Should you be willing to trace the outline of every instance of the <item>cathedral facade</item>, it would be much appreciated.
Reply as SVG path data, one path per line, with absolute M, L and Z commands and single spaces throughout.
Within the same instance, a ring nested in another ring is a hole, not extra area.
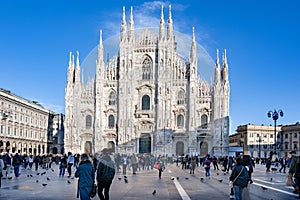
M 64 143 L 66 152 L 80 153 L 84 152 L 91 153 L 99 152 L 104 148 L 109 148 L 118 153 L 150 153 L 158 155 L 200 154 L 202 156 L 209 154 L 219 156 L 228 154 L 229 138 L 229 101 L 230 87 L 228 77 L 228 70 L 226 49 L 223 54 L 221 64 L 219 62 L 218 49 L 215 64 L 214 80 L 208 83 L 201 78 L 198 73 L 196 45 L 194 27 L 192 31 L 192 41 L 188 59 L 183 59 L 177 52 L 176 40 L 173 31 L 172 13 L 170 5 L 167 22 L 165 24 L 163 8 L 162 8 L 158 34 L 145 27 L 142 32 L 137 34 L 134 29 L 133 13 L 131 8 L 128 26 L 126 22 L 125 7 L 123 11 L 118 54 L 104 63 L 102 35 L 101 30 L 98 48 L 98 54 L 95 67 L 96 71 L 95 78 L 86 84 L 82 81 L 79 58 L 74 59 L 74 55 L 70 53 L 65 99 L 66 110 L 65 115 L 65 134 Z

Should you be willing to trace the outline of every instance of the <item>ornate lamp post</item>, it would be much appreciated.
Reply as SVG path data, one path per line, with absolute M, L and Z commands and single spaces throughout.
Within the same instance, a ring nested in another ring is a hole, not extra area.
M 282 117 L 283 117 L 283 112 L 280 108 L 277 112 L 274 108 L 274 111 L 269 111 L 267 114 L 268 118 L 271 118 L 271 116 L 274 121 L 274 143 L 275 141 L 274 146 L 275 146 L 274 149 L 274 153 L 276 156 L 276 151 L 277 147 L 276 142 L 277 137 L 276 134 L 276 121 L 278 120 L 279 116 Z
M 3 145 L 3 152 L 6 153 L 6 147 L 7 149 L 6 144 L 6 136 L 7 122 L 8 117 L 9 119 L 10 113 L 5 113 L 7 112 L 2 111 L 2 120 L 6 121 L 5 122 L 4 132 Z

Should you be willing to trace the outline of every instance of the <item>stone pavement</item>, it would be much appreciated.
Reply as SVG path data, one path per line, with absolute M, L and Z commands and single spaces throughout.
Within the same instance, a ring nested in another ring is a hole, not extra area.
M 12 180 L 2 179 L 2 187 L 0 190 L 0 199 L 29 200 L 34 200 L 41 199 L 50 200 L 54 199 L 58 200 L 63 199 L 76 199 L 77 187 L 77 183 L 78 179 L 74 178 L 74 170 L 72 173 L 72 178 L 67 178 L 67 171 L 64 177 L 58 177 L 59 170 L 57 165 L 53 164 L 52 166 L 53 172 L 51 169 L 47 170 L 39 168 L 39 171 L 21 169 L 21 175 L 17 178 L 13 175 Z M 158 179 L 158 174 L 157 169 L 153 171 L 145 171 L 137 172 L 137 175 L 132 175 L 131 170 L 127 174 L 128 183 L 125 183 L 123 175 L 117 173 L 111 187 L 110 199 L 124 199 L 122 200 L 131 199 L 170 199 L 168 190 L 170 186 L 163 181 L 163 179 Z M 158 191 L 156 195 L 151 195 L 155 188 Z M 175 186 L 171 191 L 176 192 Z M 42 172 L 46 172 L 47 174 L 41 175 Z M 99 199 L 97 196 L 92 199 Z M 45 186 L 42 184 L 48 184 Z

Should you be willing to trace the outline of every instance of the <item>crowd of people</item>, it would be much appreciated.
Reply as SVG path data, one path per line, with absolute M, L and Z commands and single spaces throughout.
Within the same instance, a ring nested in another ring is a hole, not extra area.
M 175 162 L 177 166 L 184 170 L 189 170 L 189 174 L 194 174 L 197 167 L 202 166 L 205 171 L 205 176 L 209 179 L 211 167 L 214 170 L 220 170 L 226 173 L 230 173 L 229 179 L 232 186 L 232 191 L 235 195 L 235 199 L 246 199 L 247 192 L 247 185 L 253 183 L 252 174 L 256 164 L 261 164 L 266 166 L 266 173 L 271 173 L 270 168 L 286 174 L 287 167 L 288 169 L 287 174 L 293 177 L 293 181 L 294 193 L 298 193 L 300 198 L 299 190 L 300 178 L 300 156 L 296 156 L 296 151 L 290 151 L 290 157 L 274 158 L 272 152 L 269 158 L 259 159 L 254 159 L 247 155 L 242 155 L 237 157 L 227 156 L 218 158 L 214 156 L 207 155 L 203 158 L 198 155 L 185 155 L 168 158 L 160 156 L 156 156 L 149 154 L 115 154 L 108 149 L 104 149 L 102 152 L 94 155 L 83 154 L 82 155 L 69 153 L 59 156 L 45 155 L 41 156 L 25 155 L 22 156 L 17 153 L 13 155 L 7 153 L 0 156 L 0 177 L 10 179 L 12 180 L 13 172 L 16 178 L 20 176 L 20 167 L 25 169 L 38 171 L 39 167 L 43 169 L 50 169 L 53 163 L 60 166 L 58 176 L 63 177 L 66 171 L 68 177 L 72 177 L 72 171 L 75 171 L 74 176 L 78 178 L 78 190 L 77 194 L 80 199 L 90 199 L 91 193 L 94 183 L 97 182 L 98 193 L 99 199 L 109 199 L 109 193 L 111 184 L 116 173 L 123 174 L 125 182 L 128 172 L 135 176 L 138 172 L 145 171 L 152 171 L 157 168 L 158 174 L 160 180 L 163 172 L 166 167 L 168 162 Z M 0 179 L 0 188 L 1 186 L 1 178 Z

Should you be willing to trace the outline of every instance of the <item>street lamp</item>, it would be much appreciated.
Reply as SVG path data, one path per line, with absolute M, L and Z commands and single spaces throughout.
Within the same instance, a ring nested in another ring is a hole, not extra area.
M 260 146 L 261 142 L 265 141 L 261 139 L 261 135 L 259 135 L 259 139 L 257 140 L 256 140 L 259 144 L 259 153 L 258 154 L 260 160 L 261 158 L 261 144 Z
M 2 111 L 2 120 L 4 120 L 5 122 L 4 132 L 3 145 L 3 152 L 6 153 L 6 135 L 7 121 L 5 120 L 7 120 L 10 114 L 11 113 L 7 113 Z
M 274 153 L 276 156 L 276 151 L 277 147 L 276 142 L 276 121 L 278 120 L 279 116 L 282 117 L 283 117 L 283 112 L 280 108 L 277 112 L 274 108 L 274 111 L 269 111 L 267 114 L 268 118 L 271 118 L 271 116 L 274 121 L 274 138 L 275 136 L 274 141 L 275 141 L 274 145 L 275 145 L 274 149 Z

